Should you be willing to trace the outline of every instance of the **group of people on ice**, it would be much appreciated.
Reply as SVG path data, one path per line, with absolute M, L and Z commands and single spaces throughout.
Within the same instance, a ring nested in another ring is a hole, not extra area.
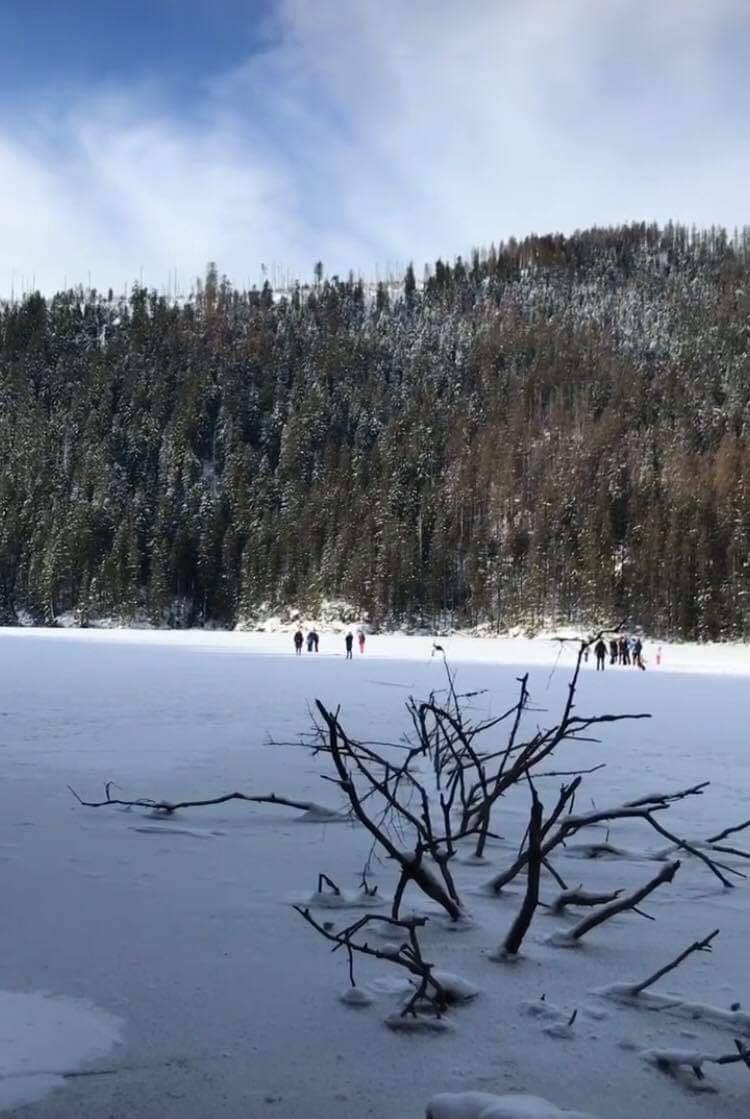
M 309 653 L 317 653 L 319 649 L 319 635 L 314 628 L 310 630 L 305 638 L 301 629 L 297 628 L 293 638 L 296 655 L 301 655 L 305 643 Z M 353 651 L 354 635 L 349 630 L 345 637 L 346 659 L 352 659 Z M 357 632 L 357 639 L 360 654 L 364 653 L 366 640 L 364 630 L 360 628 Z
M 306 641 L 308 653 L 318 652 L 319 646 L 319 636 L 317 632 L 314 628 L 309 631 L 306 639 L 303 635 L 302 630 L 298 628 L 294 635 L 294 644 L 296 655 L 301 655 L 303 646 Z
M 643 660 L 643 645 L 640 637 L 628 637 L 624 635 L 610 638 L 608 645 L 601 637 L 594 647 L 597 670 L 604 671 L 608 657 L 610 666 L 619 665 L 633 666 L 645 671 L 645 664 Z

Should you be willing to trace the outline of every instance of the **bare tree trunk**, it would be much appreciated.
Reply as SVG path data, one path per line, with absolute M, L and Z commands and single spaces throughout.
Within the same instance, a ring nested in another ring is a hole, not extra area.
M 532 804 L 530 818 L 527 856 L 528 854 L 527 890 L 520 910 L 505 940 L 503 948 L 506 953 L 515 955 L 518 951 L 531 923 L 538 904 L 541 867 L 542 863 L 541 844 L 543 807 L 532 784 Z

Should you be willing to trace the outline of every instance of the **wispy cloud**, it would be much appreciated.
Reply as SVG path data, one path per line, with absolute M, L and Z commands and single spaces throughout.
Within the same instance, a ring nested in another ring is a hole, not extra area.
M 434 260 L 504 236 L 642 218 L 732 225 L 749 222 L 750 147 L 745 130 L 750 98 L 744 75 L 750 36 L 750 15 L 744 0 L 477 0 L 468 7 L 453 0 L 390 0 L 352 5 L 340 0 L 280 0 L 276 45 L 206 85 L 200 97 L 178 114 L 140 87 L 72 94 L 51 113 L 41 108 L 23 130 L 0 129 L 0 293 L 33 281 L 47 289 L 78 281 L 119 288 L 136 278 L 161 287 L 176 270 L 184 286 L 213 258 L 237 283 L 259 278 L 261 262 L 307 276 L 318 257 L 333 271 L 383 269 L 389 261 Z

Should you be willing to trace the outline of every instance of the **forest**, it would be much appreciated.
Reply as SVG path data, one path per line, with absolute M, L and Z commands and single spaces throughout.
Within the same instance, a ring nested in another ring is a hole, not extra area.
M 293 606 L 313 618 L 324 600 L 341 599 L 378 628 L 397 625 L 513 627 L 628 620 L 628 627 L 654 636 L 700 640 L 750 637 L 750 227 L 740 231 L 638 224 L 513 240 L 376 285 L 315 270 L 313 281 L 280 293 L 264 287 L 238 291 L 211 264 L 188 298 L 174 299 L 137 285 L 125 296 L 78 288 L 45 297 L 37 293 L 0 305 L 0 622 L 54 625 L 71 612 L 81 626 L 108 619 L 174 626 L 256 625 L 269 613 Z

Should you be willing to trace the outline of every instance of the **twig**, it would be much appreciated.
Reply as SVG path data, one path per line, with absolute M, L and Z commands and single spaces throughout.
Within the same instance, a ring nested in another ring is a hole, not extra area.
M 707 842 L 711 844 L 722 841 L 730 835 L 744 830 L 750 827 L 750 820 L 748 820 L 743 823 L 735 826 L 728 827 L 716 835 L 708 838 Z
M 700 951 L 711 952 L 711 943 L 721 930 L 717 929 L 700 941 L 696 941 L 681 953 L 672 961 L 645 980 L 630 989 L 630 994 L 638 995 L 652 985 L 659 979 L 674 969 L 694 952 Z

